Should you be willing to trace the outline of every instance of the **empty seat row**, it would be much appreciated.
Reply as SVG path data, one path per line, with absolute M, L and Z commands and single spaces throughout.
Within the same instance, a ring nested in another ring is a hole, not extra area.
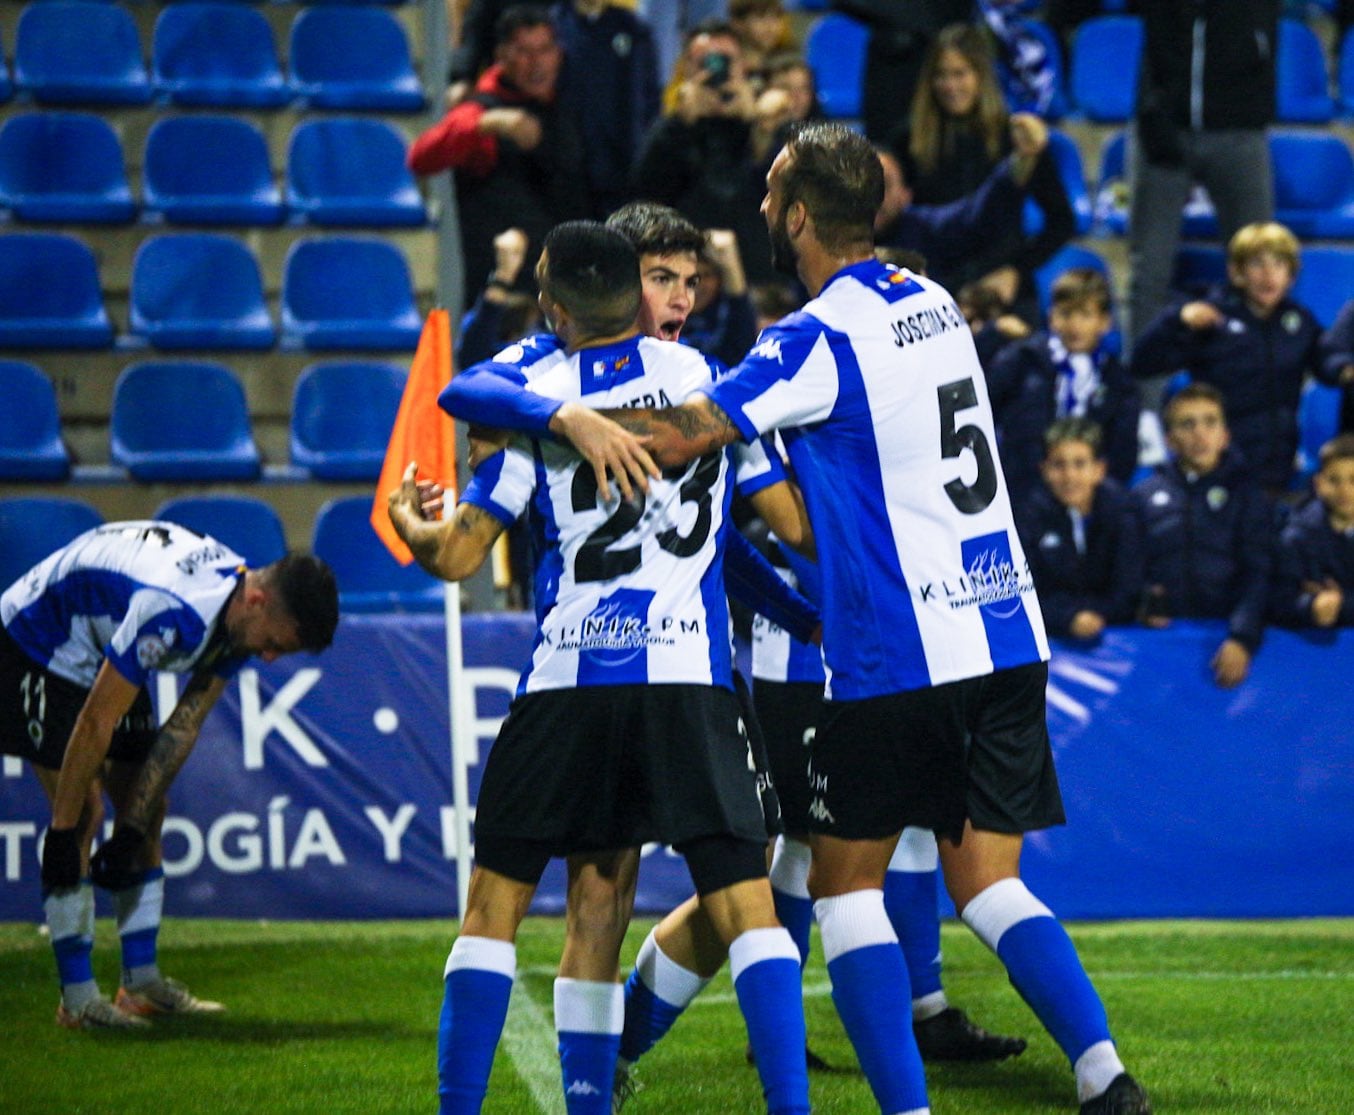
M 258 480 L 263 470 L 243 387 L 231 368 L 210 361 L 142 362 L 124 368 L 115 386 L 110 421 L 110 459 L 142 482 L 209 482 Z M 404 387 L 406 371 L 386 362 L 337 361 L 306 366 L 294 386 L 289 433 L 290 464 L 314 479 L 328 481 L 376 481 Z M 0 360 L 0 393 L 8 403 L 0 412 L 0 481 L 62 481 L 71 474 L 71 460 L 62 439 L 54 386 L 42 370 L 25 361 Z
M 312 550 L 332 567 L 338 584 L 341 609 L 346 612 L 430 612 L 442 609 L 442 585 L 415 565 L 401 566 L 392 558 L 370 526 L 371 496 L 354 496 L 328 500 L 315 515 Z M 104 523 L 103 515 L 83 500 L 55 497 L 16 497 L 0 500 L 0 590 L 11 583 L 39 561 L 84 532 Z M 282 557 L 288 547 L 283 526 L 275 509 L 264 500 L 248 496 L 211 495 L 169 499 L 150 512 L 148 517 L 175 522 L 213 537 L 236 551 L 254 568 Z
M 88 0 L 33 0 L 20 14 L 15 40 L 14 86 L 18 93 L 45 104 L 145 104 L 156 98 L 180 105 L 279 107 L 297 101 L 320 108 L 416 111 L 424 106 L 423 90 L 413 69 L 408 41 L 399 22 L 382 8 L 357 6 L 308 7 L 296 15 L 290 30 L 288 75 L 281 70 L 271 25 L 260 12 L 240 4 L 205 2 L 176 3 L 165 7 L 156 19 L 149 72 L 146 66 L 136 25 L 128 12 L 118 4 Z
M 1275 201 L 1275 219 L 1287 225 L 1300 239 L 1354 239 L 1354 156 L 1345 140 L 1334 134 L 1312 131 L 1273 131 L 1269 137 Z M 1122 234 L 1127 230 L 1128 209 L 1125 170 L 1125 133 L 1121 131 L 1109 137 L 1103 146 L 1095 204 L 1095 224 L 1105 233 Z M 1197 191 L 1181 216 L 1184 236 L 1216 239 L 1219 229 L 1207 195 Z
M 259 264 L 244 242 L 219 234 L 187 233 L 152 236 L 138 248 L 132 268 L 130 320 L 131 335 L 162 349 L 269 349 L 280 340 L 265 302 Z M 408 263 L 397 245 L 369 237 L 301 238 L 290 247 L 284 263 L 281 296 L 281 344 L 286 348 L 316 350 L 413 350 L 421 329 Z M 103 303 L 94 255 L 84 242 L 65 234 L 16 233 L 0 237 L 0 348 L 109 348 L 115 335 Z
M 399 132 L 384 120 L 336 116 L 304 121 L 293 130 L 288 147 L 285 195 L 275 183 L 264 136 L 256 126 L 237 117 L 192 115 L 160 118 L 146 136 L 143 164 L 144 218 L 182 224 L 274 225 L 288 216 L 321 226 L 412 226 L 427 223 L 427 214 L 421 194 L 405 164 L 405 143 Z M 111 126 L 99 116 L 83 112 L 45 111 L 12 115 L 0 129 L 0 206 L 24 221 L 116 223 L 133 220 L 137 209 L 127 178 L 121 146 Z

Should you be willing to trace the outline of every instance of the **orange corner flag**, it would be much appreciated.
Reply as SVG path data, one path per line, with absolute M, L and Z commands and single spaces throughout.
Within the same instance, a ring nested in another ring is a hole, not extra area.
M 445 309 L 433 309 L 425 322 L 390 437 L 382 469 L 377 484 L 370 520 L 375 531 L 395 558 L 404 566 L 413 561 L 413 555 L 396 533 L 387 511 L 387 497 L 400 483 L 409 462 L 418 461 L 420 476 L 437 482 L 450 492 L 456 491 L 455 431 L 453 420 L 437 405 L 438 394 L 451 377 L 452 368 L 449 314 Z

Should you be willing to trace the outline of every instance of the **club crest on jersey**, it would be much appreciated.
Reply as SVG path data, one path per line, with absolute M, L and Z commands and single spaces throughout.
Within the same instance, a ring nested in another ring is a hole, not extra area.
M 136 643 L 136 654 L 138 663 L 144 669 L 149 670 L 156 669 L 168 654 L 169 648 L 165 640 L 156 634 L 147 634 L 138 639 Z

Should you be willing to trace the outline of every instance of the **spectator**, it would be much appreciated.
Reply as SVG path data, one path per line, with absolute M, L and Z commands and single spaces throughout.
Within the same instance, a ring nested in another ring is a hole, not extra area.
M 1272 222 L 1245 226 L 1232 237 L 1228 247 L 1228 286 L 1199 299 L 1166 307 L 1140 335 L 1132 360 L 1132 374 L 1141 379 L 1163 376 L 1185 368 L 1195 380 L 1211 384 L 1221 392 L 1227 409 L 1233 442 L 1258 480 L 1274 495 L 1282 494 L 1290 485 L 1298 440 L 1297 409 L 1305 374 L 1326 375 L 1321 359 L 1320 328 L 1311 311 L 1290 297 L 1299 264 L 1299 242 L 1285 226 Z
M 782 53 L 770 59 L 766 67 L 767 79 L 767 90 L 762 95 L 779 90 L 787 99 L 787 119 L 791 122 L 800 122 L 812 119 L 821 119 L 823 114 L 817 95 L 816 82 L 812 69 L 804 58 L 796 53 Z
M 496 42 L 496 24 L 503 12 L 521 0 L 468 0 L 460 24 L 459 34 L 450 54 L 446 106 L 448 110 L 466 97 L 483 71 L 494 62 Z
M 1253 655 L 1261 643 L 1273 556 L 1273 516 L 1270 504 L 1235 452 L 1229 450 L 1229 437 L 1222 396 L 1214 386 L 1201 383 L 1184 387 L 1167 402 L 1164 416 L 1168 446 L 1173 456 L 1131 491 L 1143 543 L 1145 591 L 1140 618 L 1149 627 L 1167 627 L 1173 617 L 1227 619 L 1228 633 L 1209 662 L 1216 684 L 1228 689 L 1245 681 Z
M 1165 303 L 1180 233 L 1181 213 L 1193 182 L 1203 183 L 1215 204 L 1222 239 L 1227 242 L 1243 225 L 1272 220 L 1274 202 L 1267 133 L 1275 111 L 1275 57 L 1279 0 L 1140 0 L 1144 39 L 1134 125 L 1129 129 L 1130 227 L 1130 283 L 1129 326 L 1133 337 L 1140 335 Z
M 476 289 L 493 267 L 493 238 L 509 227 L 522 228 L 529 240 L 527 264 L 519 284 L 525 290 L 546 232 L 556 223 L 583 215 L 589 210 L 581 142 L 572 117 L 557 96 L 562 57 L 553 22 L 544 7 L 517 4 L 505 11 L 498 21 L 497 61 L 477 81 L 474 92 L 414 140 L 407 161 L 413 173 L 424 176 L 447 170 L 455 170 L 463 255 L 468 289 Z
M 683 51 L 683 43 L 694 28 L 705 23 L 727 19 L 729 14 L 729 0 L 638 0 L 638 13 L 650 25 L 655 41 L 660 82 L 667 82 L 677 71 Z
M 521 229 L 509 228 L 495 237 L 493 243 L 495 263 L 489 280 L 470 309 L 463 315 L 455 342 L 456 367 L 464 368 L 489 358 L 507 342 L 535 332 L 539 321 L 539 310 L 534 299 L 515 290 L 526 259 L 528 244 L 526 235 Z
M 739 362 L 753 345 L 757 337 L 756 314 L 744 273 L 736 239 L 730 230 L 712 229 L 707 232 L 705 245 L 698 259 L 699 279 L 692 311 L 686 323 L 683 340 L 729 366 Z
M 768 64 L 774 55 L 797 49 L 797 44 L 792 33 L 781 0 L 730 0 L 728 18 L 742 45 L 744 62 L 749 77 L 760 92 L 767 86 Z
M 771 282 L 751 287 L 750 291 L 756 314 L 756 327 L 758 332 L 801 307 L 804 301 L 786 282 Z
M 748 279 L 756 283 L 773 277 L 769 247 L 760 211 L 766 165 L 778 120 L 758 121 L 754 91 L 746 76 L 740 41 L 728 23 L 701 24 L 689 37 L 683 57 L 683 70 L 689 76 L 678 86 L 674 109 L 658 119 L 649 132 L 635 173 L 634 186 L 637 197 L 671 205 L 699 227 L 729 229 L 735 234 Z
M 909 0 L 905 3 L 894 0 L 830 0 L 831 7 L 866 24 L 870 31 L 863 82 L 861 114 L 864 133 L 876 143 L 888 142 L 897 124 L 900 106 L 909 104 L 918 85 L 923 58 L 936 35 L 947 25 L 972 19 L 974 0 Z
M 1099 426 L 1084 418 L 1061 418 L 1050 426 L 1044 436 L 1045 453 L 1041 468 L 1043 484 L 1016 506 L 1019 529 L 1049 633 L 1084 640 L 1097 639 L 1107 625 L 1132 622 L 1142 589 L 1142 553 L 1137 521 L 1125 490 L 1108 478 Z
M 1023 319 L 1007 311 L 998 293 L 991 288 L 979 283 L 971 283 L 961 287 L 956 296 L 956 302 L 974 334 L 974 340 L 980 362 L 985 369 L 991 369 L 996 358 L 1011 342 L 1024 339 L 1031 334 L 1031 328 Z
M 1354 434 L 1342 434 L 1323 445 L 1313 483 L 1316 498 L 1292 515 L 1281 536 L 1278 549 L 1272 614 L 1277 622 L 1296 627 L 1314 626 L 1323 628 L 1354 626 Z
M 1048 330 L 1007 346 L 989 368 L 988 384 L 1008 487 L 1016 503 L 1038 487 L 1044 450 L 1044 432 L 1056 418 L 1085 418 L 1095 423 L 1103 433 L 1102 444 L 1109 475 L 1126 487 L 1138 463 L 1139 390 L 1107 340 L 1112 328 L 1109 285 L 1102 274 L 1091 268 L 1072 268 L 1060 275 L 1052 287 Z
M 1343 387 L 1340 426 L 1341 432 L 1354 432 L 1354 298 L 1343 306 L 1335 321 L 1322 337 L 1322 378 L 1326 383 Z
M 601 219 L 628 199 L 629 179 L 647 130 L 658 114 L 660 105 L 656 51 L 649 27 L 631 11 L 606 0 L 576 0 L 555 4 L 552 10 L 565 56 L 563 85 L 582 141 L 592 216 Z
M 948 204 L 974 192 L 1011 149 L 1009 116 L 998 79 L 988 33 L 982 26 L 960 23 L 943 28 L 926 53 L 907 125 L 894 133 L 890 143 L 903 166 L 917 203 Z M 1055 161 L 1046 147 L 1040 154 L 1027 189 L 1043 215 L 1042 229 L 1031 237 L 1024 232 L 1023 211 L 992 232 L 983 247 L 956 266 L 936 273 L 944 284 L 955 290 L 975 280 L 995 288 L 1005 304 L 1033 323 L 1039 319 L 1033 273 L 1075 234 L 1075 219 Z

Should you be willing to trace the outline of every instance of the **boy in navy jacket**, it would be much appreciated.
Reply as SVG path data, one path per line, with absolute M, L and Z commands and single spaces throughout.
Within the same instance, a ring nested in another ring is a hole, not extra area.
M 1278 550 L 1273 615 L 1277 622 L 1296 627 L 1309 626 L 1321 627 L 1354 626 L 1354 434 L 1343 434 L 1326 443 L 1320 452 L 1319 467 L 1312 481 L 1316 497 L 1293 515 L 1282 533 Z
M 1177 392 L 1165 406 L 1166 437 L 1172 456 L 1131 492 L 1140 523 L 1145 562 L 1144 624 L 1164 628 L 1172 618 L 1226 618 L 1229 632 L 1209 662 L 1216 682 L 1227 689 L 1243 682 L 1262 638 L 1274 549 L 1274 520 L 1272 506 L 1239 457 L 1229 449 L 1230 438 L 1220 391 L 1209 385 L 1195 383 Z

